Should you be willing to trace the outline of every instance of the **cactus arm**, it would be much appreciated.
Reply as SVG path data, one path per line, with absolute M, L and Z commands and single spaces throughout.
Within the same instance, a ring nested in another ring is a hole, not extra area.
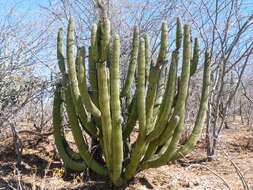
M 58 32 L 57 43 L 57 53 L 58 65 L 60 69 L 63 79 L 63 81 L 62 82 L 66 89 L 65 90 L 65 94 L 68 94 L 68 98 L 69 96 L 71 100 L 72 99 L 71 94 L 71 88 L 70 90 L 68 75 L 66 74 L 65 61 L 63 47 L 63 30 L 61 27 Z M 84 128 L 86 132 L 92 135 L 86 128 Z M 83 124 L 89 124 L 83 120 Z M 72 100 L 71 101 L 72 103 Z
M 164 145 L 158 148 L 156 145 L 155 148 L 153 152 L 153 154 L 148 157 L 150 161 L 151 160 L 155 160 L 158 159 L 161 155 L 165 153 L 165 152 L 168 148 L 169 144 L 170 146 L 171 138 L 167 139 L 167 140 Z M 144 169 L 142 164 L 141 166 L 141 170 L 142 170 Z M 158 153 L 154 154 L 155 152 L 159 152 Z M 158 144 L 160 143 L 155 143 Z M 145 161 L 147 160 L 142 160 Z M 146 155 L 145 156 L 146 158 Z
M 180 158 L 186 155 L 196 144 L 201 134 L 204 124 L 205 121 L 208 104 L 208 98 L 210 82 L 210 52 L 208 51 L 206 51 L 205 56 L 204 71 L 203 76 L 202 93 L 200 102 L 200 106 L 198 112 L 198 113 L 193 130 L 189 138 L 183 147 L 180 148 L 177 152 L 171 159 L 172 161 Z
M 101 175 L 106 175 L 107 173 L 106 169 L 94 160 L 89 152 L 89 148 L 85 142 L 83 137 L 81 128 L 80 128 L 78 120 L 78 116 L 76 113 L 73 100 L 71 96 L 71 92 L 69 87 L 65 91 L 65 101 L 67 114 L 68 118 L 71 128 L 72 133 L 76 144 L 80 155 L 87 165 L 90 168 L 97 173 Z
M 55 143 L 60 156 L 62 159 L 65 166 L 65 167 L 78 171 L 84 171 L 82 170 L 86 169 L 86 165 L 83 163 L 76 161 L 73 160 L 69 155 L 67 150 L 66 149 L 65 138 L 64 138 L 62 126 L 63 126 L 63 99 L 62 94 L 59 83 L 56 88 L 54 99 L 53 108 L 53 134 L 55 139 Z
M 113 48 L 112 61 L 110 73 L 111 73 L 110 81 L 111 85 L 111 102 L 112 124 L 112 172 L 113 170 L 112 179 L 115 184 L 119 184 L 119 186 L 122 182 L 120 177 L 122 169 L 123 155 L 123 144 L 122 135 L 121 122 L 122 118 L 121 114 L 120 97 L 120 81 L 119 70 L 120 48 L 120 40 L 118 35 L 116 35 L 113 42 Z
M 166 130 L 169 128 L 173 130 L 170 131 L 174 131 L 174 130 L 177 125 L 177 118 L 171 118 L 168 124 L 169 125 L 166 125 L 171 114 L 172 105 L 173 103 L 174 93 L 175 85 L 176 76 L 177 64 L 178 59 L 177 58 L 177 53 L 174 51 L 172 54 L 172 61 L 170 66 L 169 77 L 167 83 L 166 88 L 161 107 L 160 108 L 160 112 L 158 115 L 158 119 L 155 125 L 155 129 L 148 135 L 146 140 L 152 143 L 150 143 L 143 160 L 144 161 L 148 160 L 156 150 L 158 145 L 160 144 L 161 138 L 165 139 L 169 139 L 164 135 L 170 133 Z
M 167 24 L 163 23 L 161 29 L 161 38 L 159 54 L 157 59 L 156 66 L 156 67 L 161 68 L 160 73 L 159 80 L 158 80 L 156 97 L 154 113 L 155 113 L 154 117 L 156 117 L 156 115 L 158 112 L 162 99 L 162 95 L 164 92 L 164 86 L 165 72 L 165 68 L 166 68 L 164 63 L 166 56 L 168 45 L 168 29 Z
M 74 160 L 82 160 L 82 159 L 79 153 L 72 150 L 69 146 L 65 138 L 63 139 L 63 143 L 65 147 L 66 153 Z
M 63 75 L 64 75 L 65 71 L 65 66 L 64 55 L 63 51 L 64 53 L 63 46 L 63 30 L 61 27 L 58 32 L 57 41 L 57 53 L 58 65 L 60 70 Z
M 145 166 L 145 170 L 147 168 L 146 165 L 147 165 L 147 161 L 150 160 L 151 156 L 155 153 L 157 149 L 157 144 L 158 144 L 155 140 L 153 144 L 151 143 L 148 144 L 144 157 L 142 160 L 141 167 L 139 167 L 144 169 Z
M 132 48 L 131 52 L 130 63 L 128 69 L 127 75 L 123 88 L 122 87 L 121 97 L 125 97 L 130 98 L 131 94 L 131 87 L 134 80 L 134 78 L 137 62 L 138 53 L 139 39 L 139 29 L 136 27 L 134 27 L 133 39 L 132 44 Z
M 195 38 L 194 45 L 193 60 L 192 58 L 191 65 L 190 74 L 191 76 L 196 72 L 198 63 L 199 61 L 199 54 L 200 50 L 199 46 L 199 42 L 198 38 Z
M 145 78 L 146 84 L 147 84 L 149 77 L 151 63 L 150 58 L 150 39 L 148 35 L 146 34 L 144 35 L 145 45 L 145 64 L 146 62 L 145 71 L 145 77 L 146 79 Z
M 91 93 L 91 97 L 94 102 L 97 107 L 98 105 L 98 92 L 97 75 L 96 64 L 97 63 L 93 62 L 92 57 L 92 51 L 90 46 L 89 49 L 89 55 L 88 68 L 89 80 Z
M 182 23 L 180 18 L 178 17 L 177 16 L 176 23 L 176 50 L 179 50 L 181 48 L 182 44 Z
M 68 75 L 64 72 L 66 72 L 65 64 L 65 60 L 63 50 L 63 29 L 59 29 L 57 40 L 57 51 L 58 65 L 62 74 L 63 78 L 63 85 L 64 85 L 66 89 L 65 90 L 66 96 L 67 96 L 71 99 L 72 99 L 71 90 L 70 88 Z M 90 128 L 88 127 L 84 128 L 86 132 L 93 136 L 95 136 L 95 131 L 93 134 L 92 130 L 86 130 Z M 89 122 L 86 121 L 87 117 L 86 118 L 84 114 L 84 118 L 82 120 L 83 125 L 89 125 Z M 71 101 L 72 103 L 72 100 Z
M 176 49 L 175 51 L 177 55 L 178 60 L 179 58 L 179 52 L 182 45 L 183 34 L 182 33 L 182 23 L 180 17 L 177 17 L 176 26 Z M 177 92 L 174 98 L 173 108 L 175 106 L 177 98 L 178 98 L 178 92 Z M 178 77 L 177 80 L 177 89 L 179 89 L 180 83 L 180 77 Z
M 92 93 L 92 98 L 96 106 L 99 106 L 98 99 L 98 91 L 97 74 L 96 66 L 98 59 L 98 54 L 97 37 L 97 26 L 95 23 L 92 27 L 91 36 L 91 45 L 89 48 L 89 61 L 88 65 L 89 71 L 88 69 L 89 75 L 89 80 Z
M 71 91 L 73 99 L 73 101 L 75 104 L 76 110 L 78 114 L 80 119 L 85 126 L 88 132 L 94 136 L 97 136 L 98 132 L 97 128 L 91 128 L 91 125 L 86 125 L 89 119 L 86 111 L 81 100 L 77 77 L 76 73 L 76 69 L 74 57 L 74 22 L 72 18 L 70 18 L 69 21 L 67 37 L 67 62 L 69 74 L 69 78 Z
M 191 57 L 190 36 L 190 29 L 189 25 L 185 25 L 184 27 L 184 31 L 183 52 L 183 65 L 180 83 L 180 86 L 178 95 L 178 99 L 176 103 L 174 115 L 178 115 L 179 116 L 179 120 L 178 125 L 175 130 L 170 144 L 167 150 L 158 160 L 160 160 L 160 164 L 159 161 L 158 162 L 159 165 L 169 160 L 176 150 L 177 145 L 180 139 L 184 123 L 184 119 L 185 115 L 184 116 L 185 108 L 185 104 L 187 97 L 188 87 L 190 75 L 190 61 Z
M 91 34 L 91 44 L 89 48 L 89 57 L 88 70 L 89 78 L 91 93 L 91 97 L 95 105 L 99 108 L 98 91 L 98 80 L 97 71 L 98 53 L 98 27 L 95 23 L 92 27 Z M 95 123 L 100 130 L 101 128 L 101 122 L 100 118 L 95 118 Z M 100 25 L 99 26 L 100 28 Z
M 162 99 L 162 103 L 159 109 L 158 118 L 155 124 L 154 130 L 148 135 L 146 141 L 150 142 L 144 157 L 143 162 L 147 161 L 155 152 L 156 151 L 160 141 L 160 136 L 162 133 L 164 137 L 164 130 L 168 121 L 172 107 L 173 103 L 174 93 L 176 76 L 177 67 L 178 61 L 177 53 L 175 50 L 172 54 L 172 58 L 169 73 L 169 77 L 166 85 L 166 89 Z M 169 123 L 172 128 L 175 128 L 177 124 L 172 118 Z
M 177 116 L 172 116 L 166 127 L 166 129 L 161 133 L 163 134 L 149 143 L 149 146 L 147 150 L 145 155 L 145 159 L 143 161 L 149 160 L 152 155 L 154 154 L 158 147 L 159 146 L 164 145 L 168 139 L 170 139 L 173 134 L 173 133 L 175 129 L 178 125 L 179 121 L 179 117 L 176 115 Z M 149 163 L 145 163 L 145 161 L 142 167 L 147 168 L 148 168 Z M 153 163 L 156 164 L 158 163 Z M 151 164 L 152 166 L 152 163 Z
M 179 118 L 180 120 L 179 116 L 174 114 L 171 118 L 167 124 L 166 128 L 165 129 L 162 134 L 163 135 L 158 136 L 160 137 L 155 140 L 158 140 L 159 138 L 158 144 L 159 146 L 164 144 L 170 137 L 171 139 L 171 135 L 172 137 L 175 129 L 178 126 Z
M 156 98 L 157 86 L 157 85 L 159 78 L 160 69 L 156 67 L 152 67 L 150 71 L 150 74 L 148 88 L 146 99 L 146 117 L 147 133 L 153 129 L 153 111 Z
M 163 154 L 165 153 L 169 146 L 172 139 L 173 138 L 168 138 L 164 144 L 163 143 L 162 148 L 161 146 L 157 154 L 156 154 L 150 159 L 156 159 L 154 158 L 155 156 L 159 157 Z
M 193 58 L 193 51 L 192 38 L 192 32 L 191 28 L 189 28 L 190 42 L 189 46 L 190 48 L 190 64 Z
M 107 61 L 109 49 L 110 37 L 110 21 L 107 19 L 105 19 L 105 20 L 101 22 L 101 35 L 102 37 L 101 42 L 101 46 L 97 47 L 99 48 L 99 60 L 100 62 L 104 62 Z
M 146 132 L 146 119 L 145 96 L 145 43 L 143 39 L 141 39 L 140 42 L 140 48 L 138 64 L 138 73 L 137 92 L 137 103 L 138 117 L 140 133 L 140 138 L 143 139 L 144 139 Z
M 140 39 L 139 53 L 138 58 L 138 71 L 137 92 L 137 108 L 138 112 L 139 130 L 139 134 L 134 148 L 131 154 L 131 158 L 130 162 L 126 168 L 126 170 L 124 174 L 124 178 L 127 180 L 131 179 L 134 175 L 136 171 L 141 158 L 143 156 L 143 152 L 145 147 L 146 125 L 146 116 L 145 109 L 146 111 L 145 105 L 146 107 L 145 100 L 145 43 L 144 39 Z
M 65 87 L 65 92 L 64 90 L 65 96 L 65 100 L 68 105 L 73 107 L 73 109 L 71 110 L 75 111 L 74 113 L 77 114 L 75 113 L 76 111 L 74 106 L 74 101 L 72 97 L 71 87 L 70 87 L 68 74 L 64 74 L 63 79 L 63 84 Z M 87 133 L 91 136 L 95 138 L 97 138 L 97 135 L 96 135 L 98 132 L 93 133 L 92 130 L 88 130 L 92 127 L 90 119 L 89 121 L 86 121 L 85 118 L 81 119 L 80 118 L 79 116 L 78 116 L 82 126 L 86 133 Z M 69 114 L 73 114 L 71 113 L 67 113 Z M 68 112 L 68 110 L 66 111 Z
M 136 122 L 138 118 L 137 106 L 136 101 L 136 96 L 135 94 L 132 100 L 132 103 L 129 105 L 133 104 L 132 105 L 130 109 L 130 114 L 124 128 L 123 133 L 123 138 L 124 142 L 129 136 L 130 138 L 130 135 L 133 129 L 136 124 Z
M 110 151 L 111 137 L 111 132 L 112 128 L 111 123 L 110 104 L 109 106 L 110 98 L 108 92 L 107 75 L 106 64 L 105 62 L 103 63 L 99 63 L 98 66 L 98 75 L 99 99 L 99 104 L 101 112 L 101 119 L 103 136 L 104 146 L 105 150 L 106 160 L 109 160 L 110 159 L 110 155 L 111 149 Z
M 172 54 L 172 59 L 169 73 L 169 77 L 167 83 L 166 88 L 163 99 L 162 104 L 162 105 L 160 108 L 161 111 L 160 112 L 158 115 L 158 120 L 156 123 L 154 130 L 148 135 L 147 140 L 148 142 L 152 141 L 160 136 L 166 126 L 166 124 L 169 118 L 173 103 L 175 85 L 176 81 L 177 62 L 178 60 L 176 52 L 174 51 Z
M 71 128 L 74 138 L 75 141 L 80 154 L 80 155 L 87 165 L 90 168 L 97 173 L 101 175 L 106 175 L 107 173 L 106 169 L 101 165 L 99 164 L 94 160 L 89 152 L 89 151 L 88 147 L 83 138 L 82 132 L 78 122 L 78 119 L 73 106 L 73 103 L 70 102 L 66 100 L 67 103 L 70 103 L 68 104 L 66 104 L 67 114 L 68 112 L 68 118 L 71 125 Z
M 174 153 L 175 153 L 177 145 L 180 139 L 184 123 L 184 119 L 185 115 L 184 116 L 185 108 L 185 103 L 187 96 L 188 87 L 190 74 L 190 44 L 190 29 L 188 25 L 184 25 L 184 32 L 183 53 L 183 65 L 181 77 L 181 82 L 175 109 L 174 113 L 174 117 L 179 116 L 179 120 L 178 125 L 175 130 L 170 144 L 167 149 L 166 152 L 157 159 L 151 161 L 147 163 L 145 167 L 158 167 L 170 160 Z
M 65 105 L 68 118 L 71 128 L 72 133 L 74 137 L 75 142 L 79 151 L 79 153 L 81 157 L 85 162 L 89 168 L 101 175 L 106 175 L 107 173 L 106 169 L 95 161 L 90 154 L 89 151 L 88 147 L 84 140 L 82 135 L 82 131 L 79 125 L 78 118 L 78 116 L 75 109 L 73 100 L 71 95 L 71 91 L 70 87 L 67 82 L 68 80 L 68 76 L 69 75 L 65 74 L 63 83 L 66 88 L 64 92 L 65 94 Z M 88 122 L 87 125 L 91 122 Z
M 101 63 L 106 62 L 108 61 L 110 49 L 109 47 L 110 45 L 110 23 L 109 19 L 104 19 L 99 21 L 96 32 L 94 28 L 94 35 L 92 32 L 92 40 L 94 40 L 94 44 L 93 42 L 91 43 L 95 45 L 93 47 L 97 49 L 97 53 L 94 58 L 97 58 L 97 62 Z
M 106 62 L 102 56 L 101 52 L 100 51 L 100 56 L 97 65 L 98 79 L 98 83 L 99 105 L 101 113 L 101 119 L 103 138 L 103 142 L 105 154 L 105 158 L 108 169 L 111 170 L 111 138 L 112 126 L 111 122 L 110 103 L 110 99 L 108 83 L 108 73 L 107 69 Z M 101 25 L 100 29 L 101 31 L 98 37 L 98 45 L 99 47 L 102 43 L 105 43 L 108 41 L 103 38 L 109 39 L 110 31 L 104 31 L 110 29 L 110 27 L 106 25 L 110 25 L 110 23 L 106 22 L 103 26 Z M 107 53 L 106 58 L 108 55 L 108 48 L 106 52 Z M 98 48 L 101 49 L 101 47 Z
M 98 27 L 95 23 L 92 27 L 91 36 L 91 52 L 92 64 L 95 64 L 98 60 Z M 92 77 L 92 74 L 91 75 Z
M 156 67 L 160 67 L 164 62 L 167 50 L 168 42 L 168 28 L 166 23 L 163 23 L 161 29 L 162 30 L 161 35 L 160 49 L 156 65 Z
M 86 80 L 85 63 L 85 49 L 83 48 L 78 48 L 77 58 L 78 74 L 79 72 L 78 78 L 80 93 L 82 102 L 83 102 L 87 110 L 93 115 L 98 118 L 101 116 L 101 112 L 100 111 L 97 107 L 93 102 L 88 92 L 87 84 Z
M 159 76 L 157 87 L 156 99 L 155 103 L 156 109 L 160 110 L 158 109 L 160 109 L 161 102 L 162 104 L 162 99 L 164 92 L 165 88 L 166 72 L 166 68 L 167 68 L 166 64 L 163 64 L 161 67 L 160 71 Z

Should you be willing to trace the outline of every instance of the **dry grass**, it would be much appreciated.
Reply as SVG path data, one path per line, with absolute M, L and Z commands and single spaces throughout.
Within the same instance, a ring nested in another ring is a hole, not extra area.
M 240 169 L 249 184 L 253 190 L 253 130 L 250 130 L 249 127 L 239 125 L 237 121 L 230 124 L 230 129 L 224 129 L 218 151 L 218 155 L 213 162 L 204 162 L 205 154 L 205 144 L 201 141 L 194 150 L 182 160 L 176 163 L 155 169 L 149 169 L 138 174 L 134 180 L 126 187 L 121 188 L 127 190 L 142 190 L 146 189 L 163 190 L 168 190 L 172 189 L 179 190 L 184 190 L 188 189 L 195 190 L 222 190 L 229 189 L 228 186 L 233 190 L 239 190 L 243 189 L 242 183 L 224 152 L 228 153 L 229 157 Z M 16 157 L 12 144 L 12 138 L 8 138 L 4 140 L 0 140 L 0 190 L 15 189 L 22 189 L 26 190 L 33 189 L 45 190 L 62 189 L 95 189 L 100 190 L 112 189 L 112 185 L 105 179 L 94 181 L 86 172 L 75 174 L 69 172 L 65 172 L 54 148 L 52 136 L 48 137 L 38 137 L 26 134 L 22 136 L 24 148 L 21 165 L 15 165 Z

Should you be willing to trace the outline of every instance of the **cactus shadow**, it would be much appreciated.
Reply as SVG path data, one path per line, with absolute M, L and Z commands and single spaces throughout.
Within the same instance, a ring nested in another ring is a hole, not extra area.
M 150 184 L 148 180 L 145 178 L 143 177 L 139 179 L 139 181 L 142 185 L 146 186 L 147 189 L 153 189 L 155 188 L 151 185 L 153 184 Z

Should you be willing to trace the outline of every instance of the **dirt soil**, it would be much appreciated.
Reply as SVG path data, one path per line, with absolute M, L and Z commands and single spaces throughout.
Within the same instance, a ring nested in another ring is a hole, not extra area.
M 126 190 L 185 190 L 189 189 L 194 190 L 225 190 L 230 188 L 232 190 L 239 190 L 243 189 L 242 182 L 236 172 L 235 166 L 238 168 L 249 185 L 249 189 L 253 190 L 253 127 L 243 126 L 235 122 L 229 125 L 230 128 L 223 131 L 217 152 L 217 155 L 212 162 L 208 162 L 204 161 L 206 157 L 204 139 L 201 140 L 193 151 L 183 159 L 174 163 L 155 169 L 149 169 L 139 173 L 133 181 L 126 187 L 120 188 Z M 65 172 L 55 150 L 53 143 L 53 137 L 38 137 L 30 134 L 28 135 L 22 135 L 23 147 L 22 162 L 19 166 L 16 163 L 17 158 L 12 143 L 12 138 L 8 138 L 4 140 L 0 140 L 0 190 L 16 189 L 33 190 L 37 189 L 52 190 L 66 190 L 70 189 L 75 190 L 81 189 L 86 190 L 109 190 L 113 188 L 110 182 L 106 179 L 99 179 L 93 180 L 92 175 L 86 172 L 74 174 L 69 171 Z

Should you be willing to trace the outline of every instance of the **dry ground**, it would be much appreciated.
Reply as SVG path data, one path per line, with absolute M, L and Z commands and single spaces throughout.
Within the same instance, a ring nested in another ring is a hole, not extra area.
M 236 173 L 234 168 L 229 159 L 238 166 L 244 177 L 250 186 L 250 190 L 253 190 L 253 127 L 242 126 L 237 123 L 231 123 L 229 129 L 224 129 L 217 154 L 213 162 L 204 162 L 205 156 L 205 146 L 204 142 L 200 141 L 195 149 L 185 158 L 176 163 L 155 169 L 150 169 L 140 173 L 136 177 L 128 186 L 121 189 L 130 190 L 145 190 L 149 189 L 158 190 L 185 190 L 189 189 L 194 190 L 224 190 L 229 189 L 228 186 L 233 190 L 238 190 L 243 189 L 241 181 Z M 18 166 L 15 164 L 16 158 L 15 152 L 12 145 L 12 138 L 8 138 L 4 140 L 0 140 L 0 190 L 15 189 L 46 189 L 50 190 L 57 189 L 68 190 L 66 189 L 101 190 L 112 189 L 111 185 L 106 179 L 102 179 L 95 181 L 86 173 L 74 174 L 64 172 L 62 165 L 54 150 L 53 141 L 52 137 L 43 138 L 30 135 L 22 135 L 24 149 L 22 157 L 22 164 Z

